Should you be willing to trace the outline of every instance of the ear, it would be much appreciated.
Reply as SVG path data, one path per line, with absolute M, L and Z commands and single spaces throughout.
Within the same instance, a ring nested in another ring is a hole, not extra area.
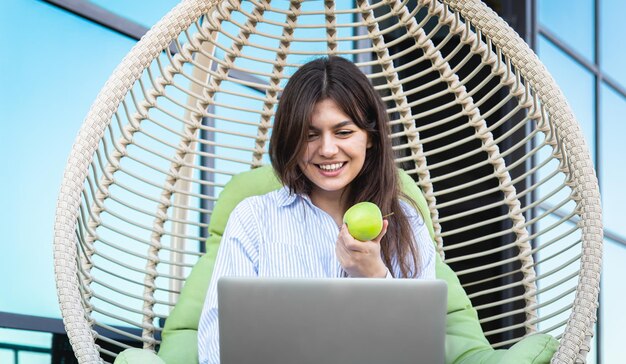
M 372 147 L 373 145 L 372 140 L 372 138 L 370 134 L 371 133 L 367 133 L 367 140 L 366 149 L 368 149 Z

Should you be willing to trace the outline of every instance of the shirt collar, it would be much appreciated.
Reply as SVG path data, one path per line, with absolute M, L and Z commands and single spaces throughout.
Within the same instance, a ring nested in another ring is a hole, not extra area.
M 297 201 L 303 201 L 307 203 L 311 206 L 314 206 L 309 196 L 305 194 L 301 194 L 293 193 L 290 190 L 288 186 L 283 186 L 278 192 L 277 202 L 280 207 L 287 207 L 291 205 Z
M 282 207 L 286 207 L 294 203 L 299 196 L 299 195 L 296 194 L 291 192 L 289 188 L 290 187 L 284 186 L 278 191 L 277 201 L 279 206 Z

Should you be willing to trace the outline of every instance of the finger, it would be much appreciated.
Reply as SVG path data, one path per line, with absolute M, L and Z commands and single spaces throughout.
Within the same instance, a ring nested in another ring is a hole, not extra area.
M 352 252 L 365 253 L 367 252 L 371 249 L 367 246 L 368 242 L 359 241 L 359 240 L 353 238 L 349 241 L 345 241 L 345 247 L 349 252 L 354 253 Z
M 343 223 L 343 224 L 341 227 L 339 235 L 340 238 L 345 240 L 346 237 L 351 237 L 351 236 L 349 232 L 348 227 L 346 223 Z
M 345 243 L 347 238 L 341 235 L 341 232 L 337 241 L 335 249 L 335 253 L 338 261 L 342 268 L 346 269 L 348 267 L 352 265 L 354 261 L 353 252 L 347 248 Z
M 347 225 L 344 223 L 340 231 L 338 238 L 338 244 L 342 246 L 343 248 L 347 250 L 347 245 L 354 239 L 349 232 Z
M 336 244 L 336 252 L 338 256 L 341 255 L 347 258 L 350 256 L 350 250 L 347 245 L 354 239 L 349 233 L 348 229 L 346 224 L 343 224 L 340 231 Z
M 341 228 L 339 233 L 338 240 L 339 242 L 341 239 L 341 243 L 346 247 L 350 245 L 354 242 L 358 242 L 350 233 L 347 224 L 344 223 Z
M 386 234 L 389 222 L 387 219 L 384 219 L 383 222 L 383 226 L 381 232 L 381 233 L 372 241 L 376 243 L 380 243 L 381 240 L 384 236 Z
M 358 252 L 363 254 L 372 248 L 367 245 L 372 242 L 361 241 L 353 237 L 349 232 L 347 228 L 346 229 L 345 234 L 346 235 L 342 236 L 345 249 L 350 253 Z

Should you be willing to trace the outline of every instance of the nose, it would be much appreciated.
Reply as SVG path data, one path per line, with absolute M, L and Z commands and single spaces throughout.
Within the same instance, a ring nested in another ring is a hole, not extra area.
M 327 158 L 334 156 L 338 151 L 337 141 L 335 139 L 332 135 L 325 135 L 321 138 L 321 144 L 319 150 L 320 155 Z

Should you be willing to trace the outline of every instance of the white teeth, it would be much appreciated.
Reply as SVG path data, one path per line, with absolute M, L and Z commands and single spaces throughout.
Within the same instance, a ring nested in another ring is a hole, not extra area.
M 343 163 L 335 163 L 333 164 L 325 164 L 327 165 L 320 164 L 319 167 L 324 170 L 327 171 L 333 171 L 337 170 L 343 166 Z

